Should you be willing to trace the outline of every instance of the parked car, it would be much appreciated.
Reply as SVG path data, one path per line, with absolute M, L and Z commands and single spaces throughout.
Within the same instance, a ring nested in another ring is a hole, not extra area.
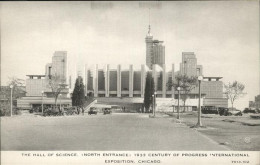
M 111 114 L 111 109 L 107 108 L 106 107 L 103 111 L 104 116 L 106 114 Z
M 220 107 L 219 106 L 218 111 L 219 115 L 222 116 L 227 116 L 228 114 L 228 108 Z
M 77 107 L 73 107 L 75 106 L 67 108 L 64 109 L 64 113 L 67 115 L 73 115 L 78 114 Z
M 218 110 L 219 108 L 219 112 L 220 116 L 242 116 L 242 111 L 234 108 L 232 109 L 233 108 L 229 108 L 219 107 Z
M 260 113 L 259 110 L 260 109 L 250 108 L 245 108 L 243 112 L 244 113 Z
M 88 115 L 94 114 L 97 115 L 97 110 L 96 110 L 92 108 L 88 111 Z
M 230 108 L 228 111 L 228 115 L 227 113 L 228 116 L 234 116 L 232 115 L 237 116 L 242 116 L 242 111 L 241 110 L 235 109 Z
M 41 107 L 32 107 L 29 111 L 29 113 L 37 113 L 42 112 L 42 111 Z
M 34 109 L 32 107 L 30 110 L 29 108 L 29 113 L 33 113 L 34 111 Z
M 206 106 L 202 107 L 201 113 L 202 112 L 204 114 L 218 114 L 218 108 L 214 106 Z
M 51 108 L 47 109 L 43 112 L 43 116 L 62 116 L 63 114 L 64 113 L 60 111 L 59 108 L 55 107 L 57 108 L 53 107 L 55 108 Z

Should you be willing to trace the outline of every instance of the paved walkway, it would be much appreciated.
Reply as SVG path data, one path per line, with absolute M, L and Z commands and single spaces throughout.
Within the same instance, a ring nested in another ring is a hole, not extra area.
M 178 124 L 173 121 L 172 118 L 149 118 L 147 114 L 117 114 L 107 115 L 100 114 L 95 115 L 56 117 L 31 117 L 33 116 L 15 117 L 11 118 L 5 117 L 1 119 L 1 142 L 2 150 L 78 150 L 91 151 L 96 150 L 100 151 L 109 150 L 129 150 L 154 150 L 158 151 L 175 150 L 188 150 L 192 151 L 197 150 L 227 150 L 227 148 L 218 144 L 194 130 L 182 124 Z

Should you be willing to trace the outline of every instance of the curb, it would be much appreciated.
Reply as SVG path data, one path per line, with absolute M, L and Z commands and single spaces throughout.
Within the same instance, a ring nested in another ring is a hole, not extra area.
M 225 119 L 221 121 L 228 122 L 235 122 L 240 123 L 247 126 L 260 126 L 260 124 L 256 124 L 245 122 L 233 120 L 228 119 Z

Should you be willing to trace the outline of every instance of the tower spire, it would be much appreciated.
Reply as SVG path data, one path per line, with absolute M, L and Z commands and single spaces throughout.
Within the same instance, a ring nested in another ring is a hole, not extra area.
M 150 35 L 151 30 L 150 21 L 150 7 L 149 10 L 149 21 L 148 34 Z

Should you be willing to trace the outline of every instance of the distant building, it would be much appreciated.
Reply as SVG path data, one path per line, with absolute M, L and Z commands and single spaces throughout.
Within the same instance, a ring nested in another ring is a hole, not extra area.
M 153 37 L 151 33 L 150 32 L 150 24 L 149 26 L 149 30 L 147 35 L 145 39 L 146 45 L 146 64 L 151 70 L 152 68 L 152 66 L 156 64 L 162 67 L 165 63 L 165 46 L 163 45 L 163 41 L 155 40 L 153 40 Z
M 255 108 L 255 102 L 253 101 L 249 101 L 249 108 Z
M 260 95 L 256 95 L 258 96 L 255 96 L 255 108 L 260 108 Z
M 256 95 L 258 96 L 255 96 L 255 100 L 253 101 L 249 101 L 249 108 L 256 108 L 260 109 L 260 95 Z
M 195 54 L 193 53 L 195 52 L 183 52 L 182 55 L 182 63 L 180 63 L 180 73 L 184 75 L 191 76 L 197 76 L 202 75 L 202 65 L 197 65 L 197 59 Z

